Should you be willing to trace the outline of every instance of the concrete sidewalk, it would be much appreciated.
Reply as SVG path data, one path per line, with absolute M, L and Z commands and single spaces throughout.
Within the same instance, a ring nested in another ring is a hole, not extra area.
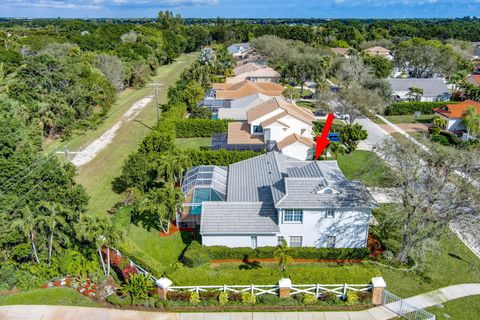
M 382 306 L 362 311 L 350 312 L 256 312 L 230 313 L 171 313 L 149 312 L 100 308 L 60 306 L 25 305 L 0 306 L 0 320 L 82 320 L 90 319 L 101 320 L 171 320 L 388 320 L 398 316 Z M 406 299 L 408 303 L 419 308 L 425 308 L 437 305 L 447 301 L 474 295 L 480 295 L 480 283 L 464 284 L 450 286 Z

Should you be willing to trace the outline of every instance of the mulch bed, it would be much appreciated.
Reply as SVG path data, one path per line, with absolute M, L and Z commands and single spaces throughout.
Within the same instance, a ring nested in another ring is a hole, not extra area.
M 178 228 L 175 224 L 171 224 L 170 228 L 169 229 L 169 233 L 165 233 L 161 231 L 159 232 L 159 236 L 162 237 L 167 237 L 173 235 L 174 233 L 179 231 L 183 232 L 194 232 L 194 229 L 192 228 Z

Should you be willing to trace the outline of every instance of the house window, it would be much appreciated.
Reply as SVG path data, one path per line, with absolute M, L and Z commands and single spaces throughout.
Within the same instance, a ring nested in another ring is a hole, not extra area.
M 257 247 L 257 236 L 251 236 L 251 242 L 252 248 L 256 249 Z
M 252 129 L 253 134 L 260 134 L 264 132 L 263 129 L 263 127 L 259 125 L 254 125 L 253 124 Z
M 280 246 L 283 244 L 284 238 L 283 236 L 278 236 L 277 241 L 279 242 L 277 243 L 279 247 Z
M 333 209 L 327 209 L 326 212 L 326 217 L 329 218 L 334 218 L 335 214 L 335 210 Z
M 303 219 L 303 210 L 299 209 L 287 209 L 285 210 L 284 211 L 284 223 L 302 223 Z
M 290 247 L 302 247 L 302 236 L 291 236 L 290 239 Z
M 336 237 L 334 236 L 327 236 L 327 248 L 335 248 Z

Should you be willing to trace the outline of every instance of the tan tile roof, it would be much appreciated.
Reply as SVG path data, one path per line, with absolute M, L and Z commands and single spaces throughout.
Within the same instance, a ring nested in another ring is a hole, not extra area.
M 480 75 L 470 75 L 466 80 L 471 83 L 477 86 L 480 86 Z
M 237 75 L 235 76 L 248 72 L 250 72 L 265 68 L 268 66 L 264 65 L 250 62 L 236 67 L 234 69 L 234 75 Z
M 264 82 L 254 83 L 246 80 L 238 83 L 216 83 L 211 86 L 216 90 L 216 98 L 221 99 L 236 99 L 251 95 L 258 93 L 272 97 L 281 95 L 284 89 L 284 87 L 276 83 L 268 82 Z
M 243 122 L 229 122 L 228 127 L 227 144 L 264 144 L 263 136 L 255 135 L 250 135 L 250 127 L 247 123 Z
M 391 51 L 383 47 L 377 46 L 373 46 L 375 47 L 368 48 L 364 50 L 367 53 L 373 55 L 383 55 L 381 56 L 389 55 Z
M 243 73 L 234 77 L 227 78 L 226 83 L 237 83 L 246 80 L 250 80 L 254 78 L 257 79 L 265 78 L 267 79 L 276 78 L 280 78 L 280 74 L 276 71 L 269 67 Z
M 279 119 L 283 118 L 285 116 L 289 114 L 285 111 L 282 112 L 262 122 L 261 125 L 264 128 L 271 124 L 275 123 L 276 122 L 280 122 Z M 289 127 L 288 125 L 282 122 L 281 123 Z
M 305 108 L 297 106 L 287 102 L 284 98 L 276 97 L 265 102 L 260 104 L 253 108 L 247 111 L 247 121 L 251 122 L 263 116 L 268 114 L 277 109 L 282 109 L 288 114 L 296 118 L 309 124 L 311 124 L 314 119 L 313 113 L 309 110 Z
M 277 147 L 280 151 L 281 150 L 290 145 L 296 142 L 299 142 L 304 144 L 310 147 L 314 147 L 315 145 L 316 144 L 312 140 L 295 133 L 293 134 L 288 136 L 284 138 L 284 139 L 277 143 Z

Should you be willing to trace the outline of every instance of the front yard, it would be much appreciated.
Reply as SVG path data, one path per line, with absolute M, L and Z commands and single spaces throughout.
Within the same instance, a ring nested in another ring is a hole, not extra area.
M 443 307 L 437 307 L 437 306 L 429 308 L 426 310 L 436 315 L 436 320 L 446 320 L 450 319 L 455 320 L 474 319 L 478 319 L 480 312 L 480 296 L 476 296 L 466 297 L 461 299 L 453 300 L 443 304 Z
M 0 305 L 67 305 L 89 307 L 98 307 L 99 305 L 93 302 L 93 301 L 74 290 L 69 288 L 50 288 L 48 289 L 38 289 L 30 291 L 0 295 Z
M 350 154 L 340 155 L 337 160 L 340 168 L 346 177 L 351 180 L 361 180 L 368 187 L 390 187 L 394 184 L 395 180 L 392 172 L 387 164 L 375 154 L 373 152 L 360 150 L 356 150 Z

